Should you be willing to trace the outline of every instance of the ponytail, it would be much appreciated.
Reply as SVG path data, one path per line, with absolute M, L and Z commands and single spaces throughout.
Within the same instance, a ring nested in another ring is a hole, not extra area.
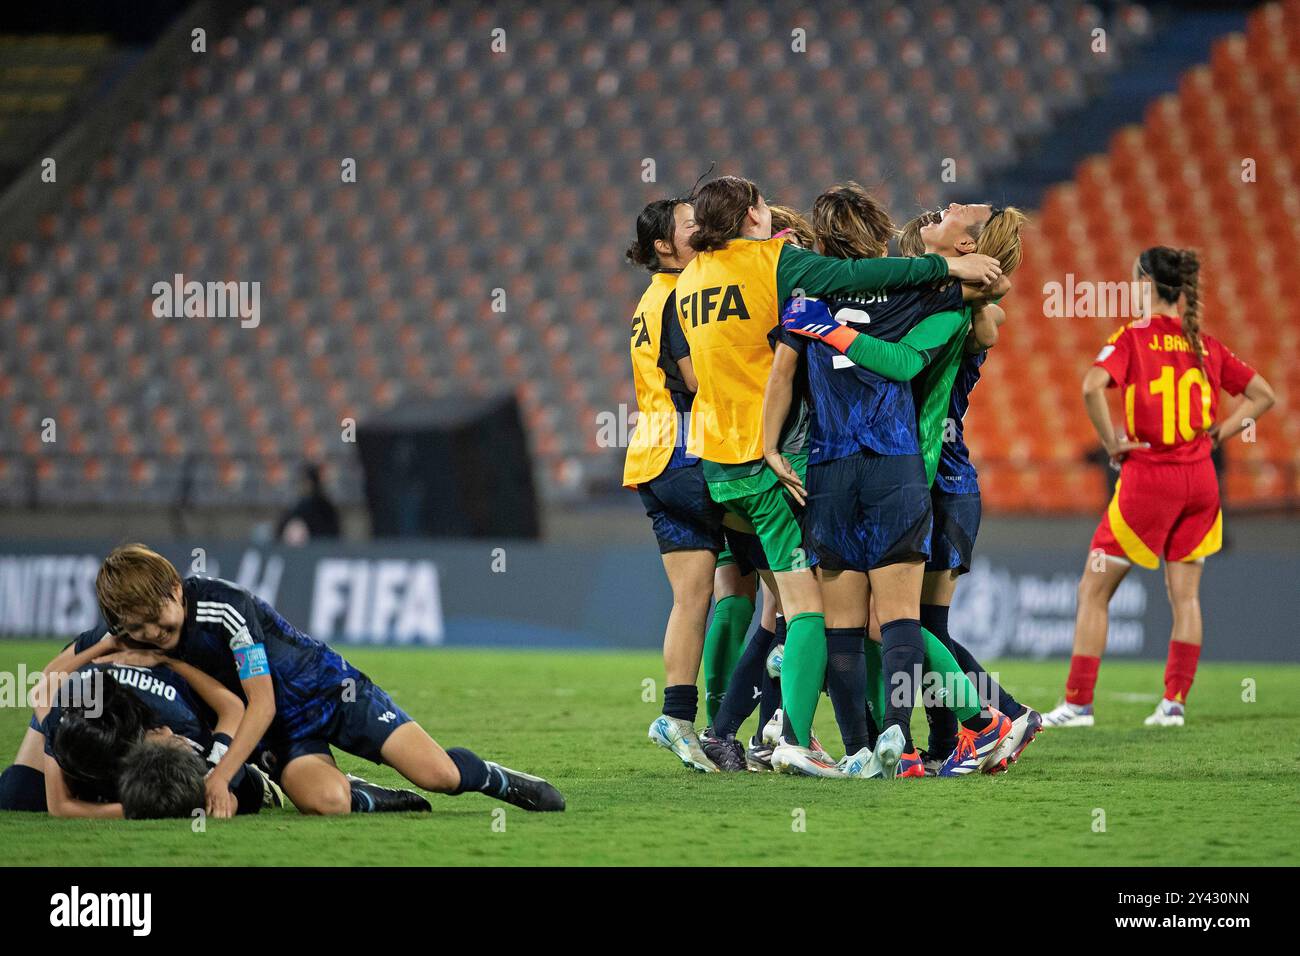
M 1185 302 L 1185 306 L 1182 312 L 1182 333 L 1188 341 L 1199 364 L 1204 366 L 1200 330 L 1199 299 L 1199 257 L 1194 250 L 1184 249 L 1179 251 L 1178 267 L 1181 280 L 1181 289 Z
M 1204 365 L 1199 304 L 1199 257 L 1194 250 L 1157 246 L 1145 250 L 1138 258 L 1138 271 L 1152 280 L 1157 295 L 1166 302 L 1177 302 L 1180 296 L 1184 299 L 1181 320 L 1181 330 L 1200 365 Z

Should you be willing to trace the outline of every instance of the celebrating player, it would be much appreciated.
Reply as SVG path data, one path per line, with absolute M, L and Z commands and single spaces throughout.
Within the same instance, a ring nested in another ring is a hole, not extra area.
M 765 404 L 767 434 L 784 413 L 798 358 L 802 354 L 813 404 L 814 460 L 808 470 L 806 538 L 818 560 L 826 609 L 829 652 L 828 683 L 847 754 L 837 769 L 794 758 L 784 768 L 819 776 L 920 776 L 925 772 L 909 733 L 911 705 L 922 660 L 962 687 L 958 706 L 966 734 L 996 742 L 1002 719 L 980 706 L 973 687 L 944 648 L 922 630 L 918 619 L 923 562 L 929 553 L 931 504 L 909 377 L 951 349 L 950 340 L 964 334 L 970 320 L 960 310 L 964 299 L 976 300 L 989 292 L 949 283 L 942 286 L 882 295 L 846 294 L 787 304 Z M 822 249 L 838 256 L 881 256 L 894 227 L 882 208 L 857 184 L 850 183 L 825 191 L 814 204 L 814 223 Z M 923 360 L 908 376 L 885 378 L 841 354 L 840 349 L 861 331 L 888 341 L 908 343 L 906 332 L 924 336 L 935 325 L 941 330 L 916 353 Z M 866 709 L 868 675 L 881 673 L 877 649 L 870 646 L 871 664 L 863 657 L 870 601 L 882 625 L 884 662 L 895 689 L 882 715 L 884 726 L 873 753 Z M 805 493 L 775 448 L 767 447 L 768 462 L 798 497 Z M 947 251 L 956 256 L 968 251 L 950 243 Z
M 1079 584 L 1074 644 L 1064 703 L 1043 716 L 1046 727 L 1093 726 L 1093 693 L 1107 637 L 1109 601 L 1133 564 L 1154 570 L 1164 558 L 1166 586 L 1173 617 L 1163 698 L 1145 722 L 1148 726 L 1183 726 L 1186 698 L 1195 674 L 1203 637 L 1199 590 L 1204 560 L 1222 547 L 1222 521 L 1219 491 L 1210 451 L 1236 435 L 1274 404 L 1270 384 L 1217 340 L 1202 332 L 1199 305 L 1199 259 L 1194 251 L 1157 246 L 1141 252 L 1133 267 L 1142 315 L 1113 334 L 1085 376 L 1083 386 L 1086 409 L 1103 447 L 1121 471 L 1114 495 L 1092 539 L 1089 559 Z M 1126 430 L 1117 436 L 1103 394 L 1108 386 L 1123 389 Z M 1216 421 L 1219 389 L 1245 397 L 1223 421 Z
M 484 760 L 464 747 L 445 751 L 380 688 L 327 645 L 297 630 L 270 606 L 239 586 L 216 579 L 190 577 L 183 580 L 168 560 L 140 543 L 117 548 L 107 556 L 95 580 L 101 613 L 115 633 L 136 647 L 151 648 L 183 661 L 216 678 L 246 701 L 245 713 L 224 755 L 207 777 L 208 811 L 217 818 L 232 815 L 235 801 L 229 789 L 233 776 L 265 738 L 265 764 L 296 806 L 305 813 L 346 814 L 354 807 L 350 782 L 334 763 L 330 746 L 392 767 L 422 789 L 451 795 L 476 790 L 528 810 L 564 810 L 563 796 L 546 781 Z
M 677 302 L 699 384 L 691 415 L 689 450 L 701 457 L 711 496 L 756 530 L 774 576 L 787 625 L 782 684 L 785 725 L 782 745 L 801 748 L 807 760 L 826 760 L 810 749 L 812 719 L 825 674 L 826 644 L 820 592 L 801 543 L 801 530 L 792 506 L 763 457 L 762 399 L 773 358 L 767 335 L 777 323 L 780 305 L 798 289 L 809 295 L 902 288 L 925 284 L 951 275 L 989 283 L 1001 274 L 996 262 L 985 257 L 853 260 L 831 260 L 771 236 L 771 212 L 757 187 L 748 180 L 728 175 L 702 186 L 695 203 L 696 232 L 690 241 L 697 254 L 678 279 Z M 802 440 L 795 428 L 784 437 Z M 780 450 L 795 453 L 791 445 Z

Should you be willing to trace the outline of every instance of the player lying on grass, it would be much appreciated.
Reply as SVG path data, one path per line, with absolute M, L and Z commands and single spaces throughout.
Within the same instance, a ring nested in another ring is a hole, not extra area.
M 1154 570 L 1164 558 L 1166 586 L 1173 619 L 1162 700 L 1145 723 L 1149 726 L 1182 726 L 1186 699 L 1193 681 L 1203 640 L 1199 588 L 1205 559 L 1222 548 L 1222 524 L 1219 487 L 1211 457 L 1212 449 L 1240 433 L 1274 404 L 1274 392 L 1266 380 L 1201 328 L 1198 256 L 1193 251 L 1160 246 L 1144 250 L 1135 261 L 1132 276 L 1142 291 L 1137 300 L 1151 309 L 1112 335 L 1085 376 L 1083 386 L 1086 409 L 1103 447 L 1120 471 L 1113 498 L 1092 539 L 1088 561 L 1079 584 L 1074 643 L 1064 703 L 1043 716 L 1048 727 L 1093 726 L 1093 692 L 1107 636 L 1109 601 L 1134 564 Z M 1117 435 L 1103 394 L 1109 386 L 1123 389 L 1126 429 Z M 1224 420 L 1216 421 L 1219 390 L 1245 397 Z
M 964 343 L 970 320 L 962 301 L 982 303 L 991 290 L 948 283 L 940 286 L 875 295 L 852 292 L 786 303 L 764 407 L 766 435 L 787 412 L 792 382 L 802 373 L 814 407 L 814 461 L 808 468 L 807 490 L 769 441 L 764 450 L 769 464 L 796 497 L 809 499 L 805 538 L 818 561 L 828 625 L 828 685 L 846 747 L 846 758 L 837 765 L 778 750 L 773 763 L 780 769 L 817 776 L 923 776 L 925 768 L 910 739 L 910 717 L 923 662 L 943 677 L 962 722 L 961 741 L 940 775 L 963 775 L 981 767 L 986 756 L 1006 734 L 1010 722 L 981 704 L 970 682 L 943 646 L 920 628 L 919 605 L 924 560 L 929 556 L 931 504 L 911 378 L 937 360 L 941 363 Z M 860 187 L 852 183 L 826 190 L 814 204 L 814 224 L 822 250 L 834 255 L 858 257 L 883 254 L 893 226 L 884 210 Z M 836 342 L 849 342 L 860 332 L 894 344 L 920 339 L 933 325 L 940 328 L 916 353 L 922 357 L 908 376 L 876 374 L 869 356 L 861 358 L 865 368 L 843 354 Z M 866 653 L 868 610 L 873 603 L 881 624 L 883 665 L 890 672 L 889 694 L 874 751 L 867 717 L 868 671 Z M 950 244 L 939 253 L 960 256 L 966 251 Z
M 564 798 L 547 781 L 483 760 L 464 747 L 445 751 L 380 688 L 327 645 L 297 630 L 270 606 L 239 586 L 216 579 L 189 577 L 183 580 L 168 560 L 143 545 L 133 544 L 117 548 L 107 556 L 96 577 L 96 594 L 104 619 L 125 642 L 190 664 L 221 682 L 245 700 L 245 713 L 225 753 L 206 779 L 208 814 L 228 818 L 236 809 L 230 782 L 260 744 L 265 744 L 263 763 L 302 813 L 345 814 L 354 808 L 349 780 L 334 763 L 331 746 L 391 767 L 422 789 L 451 795 L 476 790 L 528 810 L 563 810 Z
M 244 714 L 240 700 L 210 677 L 183 665 L 178 669 L 133 667 L 115 660 L 119 647 L 110 637 L 76 653 L 67 648 L 44 671 L 34 697 L 34 722 L 13 766 L 5 771 L 0 806 L 7 809 L 48 810 L 54 816 L 121 817 L 124 809 L 118 798 L 120 781 L 124 776 L 138 783 L 133 792 L 138 799 L 128 813 L 145 798 L 149 782 L 127 758 L 132 749 L 146 751 L 153 746 L 181 747 L 214 763 Z M 256 767 L 247 767 L 234 780 L 240 812 L 255 812 L 275 795 L 273 785 Z M 210 725 L 197 714 L 201 708 L 210 716 Z
M 782 686 L 786 745 L 809 748 L 813 716 L 824 679 L 826 647 L 820 592 L 802 546 L 798 518 L 763 457 L 762 399 L 773 356 L 766 334 L 778 324 L 780 304 L 798 288 L 811 295 L 863 290 L 881 291 L 925 284 L 950 276 L 989 282 L 1000 276 L 1000 266 L 986 257 L 856 260 L 832 260 L 771 236 L 771 212 L 757 187 L 750 181 L 728 175 L 702 186 L 694 201 L 697 230 L 690 241 L 697 254 L 679 276 L 676 292 L 680 318 L 688 341 L 699 386 L 692 408 L 688 451 L 701 457 L 711 496 L 756 531 L 767 558 L 787 624 Z
M 99 816 L 139 818 L 189 814 L 203 799 L 179 811 L 175 783 L 179 772 L 187 770 L 193 794 L 193 769 L 200 768 L 199 793 L 202 798 L 204 774 L 219 760 L 245 713 L 242 701 L 213 678 L 182 662 L 168 659 L 166 665 L 136 666 L 129 662 L 143 653 L 124 649 L 115 637 L 96 627 L 81 635 L 44 668 L 34 699 L 34 716 L 13 764 L 0 773 L 0 810 L 50 812 L 57 816 Z M 240 814 L 255 812 L 263 806 L 282 806 L 283 793 L 259 767 L 250 762 L 234 775 L 231 785 Z M 427 801 L 412 791 L 379 787 L 359 778 L 350 778 L 354 802 L 380 811 L 429 809 Z M 203 755 L 198 764 L 175 756 L 176 751 Z

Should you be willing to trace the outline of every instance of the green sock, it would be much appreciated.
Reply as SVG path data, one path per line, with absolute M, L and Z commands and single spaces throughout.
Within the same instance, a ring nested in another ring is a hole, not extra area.
M 960 722 L 979 715 L 982 708 L 974 685 L 944 644 L 927 629 L 921 628 L 925 644 L 925 668 L 928 673 L 937 673 L 943 675 L 945 688 L 951 687 L 956 697 L 948 704 Z M 955 702 L 961 702 L 961 706 L 957 706 Z
M 812 722 L 825 679 L 827 660 L 827 650 L 824 615 L 820 613 L 802 613 L 788 620 L 781 679 L 782 703 L 798 745 L 810 746 Z
M 877 728 L 882 728 L 886 704 L 886 694 L 883 674 L 881 645 L 867 637 L 865 642 L 866 652 L 868 707 Z
M 730 595 L 718 601 L 704 640 L 703 663 L 707 725 L 713 726 L 716 714 L 720 707 L 732 672 L 741 654 L 755 608 L 753 600 L 743 595 Z

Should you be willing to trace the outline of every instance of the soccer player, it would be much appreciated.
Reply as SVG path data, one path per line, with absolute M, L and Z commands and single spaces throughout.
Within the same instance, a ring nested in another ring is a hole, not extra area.
M 896 341 L 931 317 L 948 325 L 947 338 L 964 331 L 963 299 L 977 300 L 988 292 L 950 282 L 941 286 L 878 295 L 851 293 L 787 304 L 765 401 L 765 435 L 785 413 L 796 366 L 803 364 L 813 404 L 812 462 L 808 470 L 805 538 L 818 560 L 827 621 L 828 686 L 847 753 L 839 768 L 824 768 L 797 758 L 781 769 L 822 776 L 921 776 L 924 771 L 909 734 L 913 676 L 927 656 L 918 616 L 922 566 L 929 553 L 931 505 L 911 385 L 906 380 L 891 380 L 855 364 L 830 343 L 840 329 Z M 894 230 L 888 215 L 860 185 L 849 183 L 826 190 L 814 203 L 814 227 L 824 253 L 844 257 L 880 256 Z M 866 710 L 868 672 L 880 673 L 874 645 L 872 667 L 865 657 L 869 605 L 872 600 L 881 625 L 884 660 L 896 689 L 883 716 L 884 732 L 874 741 Z M 996 731 L 1001 721 L 978 705 L 974 689 L 937 642 L 929 656 L 944 655 L 939 669 L 966 687 L 960 713 L 970 734 Z M 780 453 L 769 444 L 764 455 L 779 476 L 789 472 Z M 937 339 L 926 361 L 947 349 L 947 339 Z M 800 497 L 805 490 L 792 481 L 791 491 Z
M 985 704 L 995 707 L 1012 721 L 1012 731 L 990 758 L 987 769 L 990 773 L 1003 770 L 1016 761 L 1041 728 L 1041 715 L 1021 704 L 987 673 L 975 657 L 949 634 L 949 613 L 959 576 L 969 571 L 981 516 L 981 501 L 977 475 L 964 440 L 964 418 L 969 405 L 969 396 L 978 381 L 989 350 L 996 344 L 1005 312 L 990 303 L 974 312 L 972 326 L 952 384 L 946 421 L 951 422 L 952 434 L 944 436 L 931 492 L 933 523 L 930 557 L 925 566 L 920 612 L 921 625 L 943 643 L 977 687 Z M 936 211 L 913 218 L 900 230 L 899 251 L 911 256 L 946 247 L 974 251 L 980 246 L 998 248 L 1008 245 L 1005 237 L 1022 229 L 1026 217 L 1013 207 L 1007 207 L 983 224 L 977 237 Z M 957 745 L 957 721 L 949 707 L 926 706 L 926 714 L 930 724 L 930 740 L 921 757 L 928 773 L 936 773 Z M 1019 249 L 1012 245 L 1004 264 L 1007 275 L 1019 265 Z
M 825 675 L 826 648 L 820 591 L 801 543 L 801 531 L 792 506 L 763 457 L 762 399 L 773 358 L 767 335 L 778 322 L 780 304 L 800 289 L 806 295 L 899 288 L 926 284 L 950 276 L 982 282 L 996 281 L 1001 269 L 988 257 L 851 260 L 834 260 L 771 237 L 771 212 L 757 187 L 749 180 L 727 175 L 701 187 L 694 203 L 697 229 L 690 242 L 697 253 L 678 278 L 677 302 L 699 385 L 692 408 L 688 451 L 701 457 L 711 496 L 756 531 L 773 574 L 788 630 L 782 674 L 784 729 L 782 745 L 801 748 L 807 760 L 826 760 L 810 749 L 812 720 Z
M 626 251 L 627 260 L 653 273 L 631 323 L 631 360 L 639 420 L 627 450 L 623 486 L 637 489 L 652 525 L 674 598 L 664 637 L 665 682 L 662 713 L 650 724 L 649 739 L 676 755 L 687 767 L 708 773 L 719 769 L 714 760 L 736 760 L 729 750 L 710 753 L 694 727 L 698 706 L 697 680 L 703 655 L 706 663 L 706 706 L 712 691 L 721 700 L 725 677 L 734 665 L 754 610 L 753 574 L 740 567 L 730 553 L 720 568 L 717 559 L 725 547 L 721 508 L 709 497 L 698 458 L 687 454 L 684 416 L 688 414 L 696 385 L 689 349 L 676 314 L 674 290 L 678 274 L 694 255 L 688 241 L 695 229 L 691 203 L 676 198 L 650 202 L 638 216 L 636 239 Z M 705 623 L 715 590 L 718 598 L 713 620 L 706 634 Z
M 1086 411 L 1106 452 L 1121 471 L 1115 493 L 1093 537 L 1089 558 L 1079 584 L 1074 644 L 1064 703 L 1043 716 L 1048 727 L 1093 726 L 1093 694 L 1107 637 L 1109 601 L 1133 564 L 1154 570 L 1164 558 L 1166 586 L 1173 617 L 1162 701 L 1145 723 L 1149 726 L 1183 726 L 1187 694 L 1193 682 L 1203 636 L 1198 592 L 1205 559 L 1221 549 L 1222 521 L 1218 486 L 1210 451 L 1239 433 L 1274 404 L 1274 393 L 1267 381 L 1220 342 L 1202 331 L 1199 303 L 1199 259 L 1192 250 L 1155 246 L 1140 253 L 1133 268 L 1143 315 L 1112 334 L 1082 381 Z M 1108 387 L 1122 388 L 1126 429 L 1117 436 L 1103 394 Z M 1224 420 L 1216 421 L 1219 389 L 1245 397 Z
M 108 654 L 88 663 L 62 680 L 58 693 L 37 702 L 35 713 L 45 740 L 43 775 L 47 808 L 51 815 L 69 817 L 122 817 L 117 790 L 128 752 L 137 747 L 156 744 L 183 748 L 210 767 L 216 764 L 243 714 L 243 706 L 237 697 L 212 678 L 182 664 L 178 668 L 130 666 L 113 660 Z M 274 786 L 257 767 L 244 766 L 231 782 L 240 813 L 253 813 L 278 799 Z M 215 729 L 210 731 L 197 712 L 204 704 L 215 716 Z
M 96 593 L 101 612 L 112 631 L 133 646 L 155 650 L 185 662 L 214 677 L 246 701 L 245 713 L 226 751 L 206 779 L 208 814 L 221 818 L 234 814 L 234 799 L 228 788 L 235 774 L 265 737 L 264 764 L 302 813 L 345 814 L 354 809 L 350 782 L 333 761 L 331 746 L 391 767 L 423 789 L 451 795 L 475 790 L 530 811 L 564 810 L 564 798 L 547 781 L 486 761 L 462 747 L 444 751 L 388 694 L 324 643 L 299 631 L 257 596 L 231 582 L 195 576 L 182 579 L 168 560 L 139 543 L 115 548 L 103 562 L 96 579 Z

